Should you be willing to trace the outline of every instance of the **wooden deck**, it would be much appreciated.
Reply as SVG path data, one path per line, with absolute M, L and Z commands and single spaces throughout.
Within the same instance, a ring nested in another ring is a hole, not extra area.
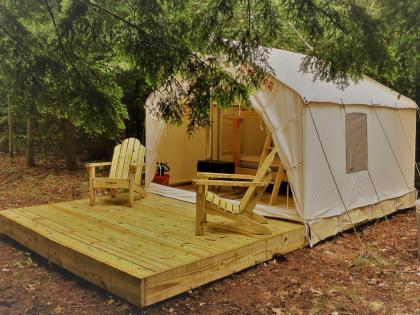
M 0 211 L 0 234 L 4 234 L 36 252 L 50 261 L 140 307 L 149 305 L 226 276 L 272 258 L 274 254 L 283 254 L 302 247 L 306 244 L 303 225 L 279 220 L 270 220 L 269 227 L 273 234 L 269 236 L 248 236 L 212 230 L 208 230 L 205 236 L 194 236 L 194 223 L 195 205 L 151 194 L 147 198 L 136 201 L 134 209 L 124 205 L 127 199 L 99 199 L 96 205 L 91 207 L 88 200 L 83 200 Z

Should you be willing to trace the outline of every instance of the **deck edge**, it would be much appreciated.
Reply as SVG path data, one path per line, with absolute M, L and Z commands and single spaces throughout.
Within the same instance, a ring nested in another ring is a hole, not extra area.
M 141 291 L 144 291 L 142 284 L 142 279 L 132 276 L 127 273 L 92 258 L 86 255 L 52 240 L 0 214 L 0 235 L 4 235 L 10 238 L 31 250 L 46 259 L 50 263 L 54 264 L 97 286 L 125 299 L 131 303 L 139 307 L 143 307 Z

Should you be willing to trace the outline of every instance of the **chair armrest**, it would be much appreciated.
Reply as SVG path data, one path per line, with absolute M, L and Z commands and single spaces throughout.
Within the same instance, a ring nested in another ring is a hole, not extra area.
M 130 167 L 141 167 L 145 165 L 145 163 L 134 163 L 130 164 Z
M 142 167 L 146 164 L 144 163 L 132 163 L 134 164 L 130 164 L 129 169 L 129 170 L 131 173 L 135 173 L 136 172 L 138 168 Z
M 212 178 L 216 178 L 223 179 L 221 178 L 228 179 L 245 179 L 252 180 L 256 177 L 254 175 L 238 174 L 217 173 L 202 172 L 197 172 L 197 177 L 201 179 L 201 178 L 206 179 Z
M 253 182 L 245 181 L 231 181 L 217 180 L 197 179 L 198 180 L 193 180 L 193 184 L 198 186 L 200 185 L 221 186 L 242 187 L 254 187 L 263 186 L 267 185 L 267 182 L 257 182 L 251 181 Z
M 109 166 L 113 163 L 109 162 L 96 162 L 92 163 L 86 163 L 85 166 L 87 168 L 94 167 Z

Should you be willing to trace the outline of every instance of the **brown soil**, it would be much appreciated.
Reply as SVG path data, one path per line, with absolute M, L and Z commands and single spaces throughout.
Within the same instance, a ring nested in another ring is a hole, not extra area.
M 387 221 L 383 220 L 358 228 L 359 239 L 355 233 L 345 233 L 324 242 L 311 249 L 306 248 L 275 259 L 232 276 L 147 308 L 143 313 L 150 314 L 172 313 L 177 314 L 256 314 L 420 314 L 420 269 L 415 249 L 416 228 L 415 211 L 409 210 L 394 215 Z M 141 314 L 140 310 L 124 301 L 55 266 L 49 266 L 46 260 L 7 238 L 0 238 L 0 314 Z M 0 209 L 78 199 L 86 196 L 86 178 L 84 170 L 68 172 L 57 162 L 42 161 L 42 165 L 28 170 L 22 160 L 11 166 L 6 157 L 0 157 Z

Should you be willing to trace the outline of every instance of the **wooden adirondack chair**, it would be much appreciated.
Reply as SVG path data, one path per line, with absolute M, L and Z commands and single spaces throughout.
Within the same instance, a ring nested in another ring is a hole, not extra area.
M 86 167 L 89 173 L 90 193 L 90 205 L 95 205 L 95 190 L 100 188 L 109 190 L 112 197 L 115 197 L 119 189 L 129 189 L 129 206 L 132 207 L 134 203 L 134 193 L 138 193 L 141 197 L 145 197 L 146 194 L 140 185 L 141 185 L 142 172 L 144 166 L 145 148 L 137 138 L 128 138 L 114 148 L 112 162 L 87 163 Z M 102 166 L 110 166 L 109 178 L 97 178 L 95 175 L 95 168 Z
M 263 195 L 271 179 L 270 168 L 278 149 L 274 148 L 267 156 L 259 168 L 255 176 L 251 175 L 208 173 L 198 173 L 199 179 L 193 181 L 196 186 L 197 197 L 196 210 L 196 224 L 195 235 L 204 235 L 205 225 L 211 226 L 235 232 L 249 234 L 263 234 L 267 235 L 272 234 L 270 230 L 262 225 L 268 221 L 261 216 L 254 213 L 253 211 L 256 205 Z M 208 186 L 217 186 L 248 187 L 240 203 L 236 203 L 231 200 L 223 198 L 212 192 L 208 191 Z M 230 220 L 234 224 L 215 223 L 207 222 L 207 214 L 225 217 Z

